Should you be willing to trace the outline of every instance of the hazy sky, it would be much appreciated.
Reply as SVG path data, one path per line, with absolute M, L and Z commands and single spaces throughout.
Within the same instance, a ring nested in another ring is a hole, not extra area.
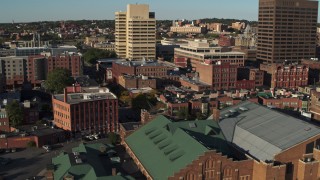
M 137 3 L 141 4 L 146 3 L 150 5 L 150 10 L 156 12 L 156 18 L 160 20 L 165 19 L 187 19 L 210 18 L 216 17 L 219 18 L 232 18 L 252 20 L 257 20 L 258 8 L 258 0 L 187 0 L 108 0 L 1 0 L 0 11 L 0 23 L 9 23 L 13 20 L 17 22 L 44 21 L 61 20 L 78 20 L 85 19 L 89 20 L 94 19 L 114 19 L 114 11 L 126 11 L 126 4 L 133 4 Z

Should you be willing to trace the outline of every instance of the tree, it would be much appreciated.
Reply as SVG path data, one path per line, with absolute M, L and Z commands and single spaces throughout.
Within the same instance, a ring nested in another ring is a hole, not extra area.
M 85 61 L 90 64 L 95 64 L 98 59 L 109 58 L 114 58 L 116 57 L 116 53 L 113 51 L 103 50 L 101 49 L 91 48 L 87 50 L 83 56 Z
M 10 124 L 10 126 L 15 127 L 16 127 L 22 123 L 23 119 L 23 110 L 20 106 L 18 101 L 15 100 L 7 104 L 5 108 L 8 115 L 9 120 Z
M 27 147 L 31 148 L 32 147 L 36 147 L 36 145 L 35 141 L 28 141 L 27 143 Z
M 157 100 L 154 95 L 153 93 L 149 93 L 147 94 L 140 94 L 136 96 L 136 97 L 132 99 L 132 108 L 137 109 L 141 109 L 139 110 L 144 109 L 149 110 L 154 106 L 156 105 L 157 101 Z
M 50 91 L 52 93 L 62 93 L 64 88 L 67 86 L 73 85 L 72 84 L 74 80 L 71 76 L 71 72 L 69 70 L 61 68 L 57 68 L 50 72 L 49 73 L 47 79 L 44 84 L 46 89 Z
M 111 144 L 115 145 L 119 140 L 119 135 L 113 132 L 110 132 L 108 135 L 108 139 Z

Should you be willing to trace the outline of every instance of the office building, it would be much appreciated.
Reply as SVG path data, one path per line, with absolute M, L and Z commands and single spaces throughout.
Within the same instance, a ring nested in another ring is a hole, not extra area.
M 0 73 L 3 78 L 4 82 L 4 84 L 8 87 L 15 87 L 23 84 L 27 78 L 27 57 L 23 56 L 19 57 L 15 56 L 11 56 L 9 57 L 1 57 L 0 60 Z
M 257 60 L 272 63 L 282 63 L 286 61 L 291 62 L 297 62 L 304 58 L 314 58 L 316 54 L 316 36 L 318 12 L 318 1 L 304 0 L 259 0 L 259 16 L 257 42 Z
M 149 12 L 149 5 L 143 4 L 128 4 L 126 12 L 115 12 L 115 49 L 117 54 L 119 58 L 125 58 L 131 60 L 141 60 L 142 58 L 151 59 L 155 59 L 156 47 L 156 34 L 155 30 L 156 25 L 155 14 L 154 12 Z
M 188 45 L 181 45 L 180 48 L 175 48 L 174 63 L 179 66 L 183 67 L 187 67 L 191 65 L 194 68 L 196 68 L 197 64 L 203 62 L 207 60 L 219 61 L 229 63 L 233 65 L 242 66 L 244 66 L 245 56 L 245 54 L 241 52 L 235 52 L 231 51 L 231 48 L 225 47 L 210 47 L 210 44 L 206 41 L 208 40 L 196 40 L 194 41 L 190 41 L 189 40 Z
M 88 134 L 99 133 L 118 132 L 118 101 L 116 96 L 110 92 L 105 88 L 90 88 L 80 88 L 81 92 L 77 91 L 70 93 L 65 88 L 64 94 L 58 94 L 53 96 L 52 99 L 54 119 L 53 121 L 56 126 L 63 129 L 68 131 L 75 135 L 79 132 Z

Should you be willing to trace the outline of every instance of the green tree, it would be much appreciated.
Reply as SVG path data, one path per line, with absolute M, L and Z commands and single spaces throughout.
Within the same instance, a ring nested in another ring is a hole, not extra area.
M 187 108 L 183 108 L 179 109 L 179 111 L 177 113 L 178 119 L 182 119 L 187 120 L 191 117 L 190 116 Z
M 110 143 L 114 145 L 118 143 L 119 141 L 119 135 L 113 132 L 110 132 L 108 135 L 108 139 Z
M 45 88 L 51 92 L 54 93 L 62 93 L 64 88 L 67 86 L 73 85 L 72 84 L 74 80 L 71 76 L 71 72 L 69 70 L 61 68 L 56 68 L 58 69 L 55 69 L 49 73 L 46 81 L 45 82 Z
M 23 110 L 20 106 L 18 101 L 15 100 L 7 104 L 5 108 L 9 119 L 10 125 L 10 126 L 15 127 L 16 127 L 21 124 L 22 124 L 23 118 Z
M 141 109 L 139 110 L 144 109 L 149 110 L 154 106 L 156 105 L 157 101 L 157 100 L 154 95 L 153 93 L 149 93 L 147 94 L 140 94 L 136 96 L 136 97 L 132 99 L 132 108 L 137 109 Z
M 116 53 L 113 51 L 104 50 L 93 48 L 91 48 L 87 50 L 83 56 L 85 61 L 90 64 L 95 64 L 98 59 L 109 58 L 114 58 L 116 57 Z
M 36 147 L 36 145 L 35 141 L 28 141 L 27 143 L 27 147 L 31 148 L 32 147 Z

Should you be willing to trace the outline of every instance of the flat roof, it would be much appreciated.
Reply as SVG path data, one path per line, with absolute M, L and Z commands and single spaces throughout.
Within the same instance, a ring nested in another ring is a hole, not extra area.
M 109 92 L 90 92 L 86 93 L 75 93 L 67 94 L 67 103 L 70 104 L 75 104 L 83 102 L 87 102 L 99 100 L 106 99 L 117 99 L 117 98 L 113 93 Z M 58 95 L 54 95 L 54 98 L 60 101 L 64 101 L 64 94 L 56 94 Z

